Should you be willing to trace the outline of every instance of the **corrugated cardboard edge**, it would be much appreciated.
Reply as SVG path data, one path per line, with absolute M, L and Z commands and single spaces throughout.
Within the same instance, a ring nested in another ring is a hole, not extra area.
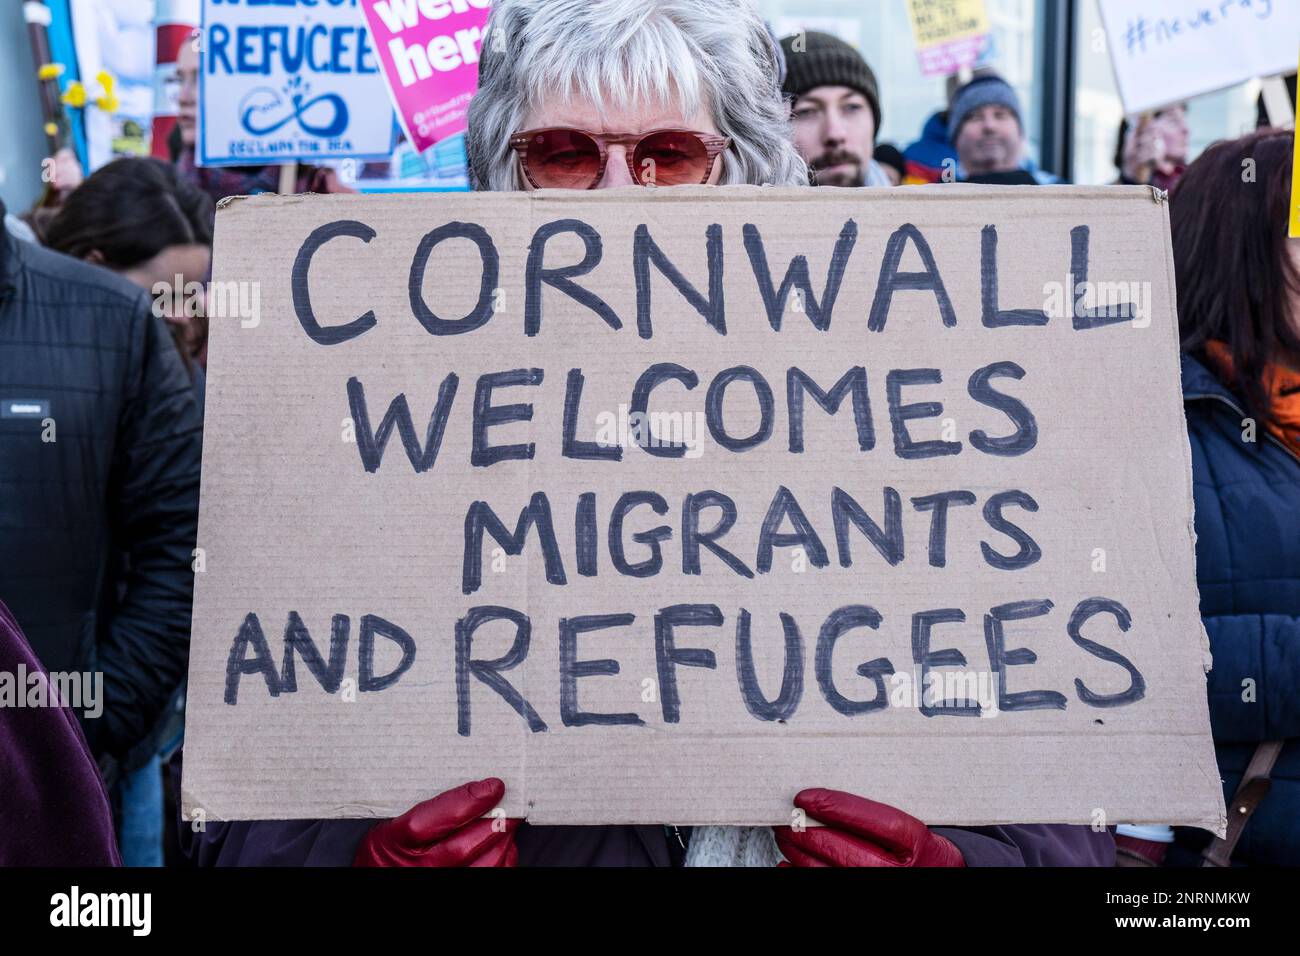
M 1195 529 L 1195 508 L 1190 440 L 1185 431 L 1180 446 L 1184 464 L 1185 486 L 1184 490 L 1190 505 L 1188 517 L 1188 533 L 1194 560 L 1197 537 Z M 1151 191 L 1152 198 L 1161 208 L 1161 218 L 1165 238 L 1171 237 L 1171 227 L 1166 193 L 1154 187 L 1142 187 Z M 1165 244 L 1166 270 L 1171 299 L 1176 312 L 1177 297 L 1176 272 L 1172 256 L 1172 243 L 1168 240 Z M 1208 634 L 1202 621 L 1200 629 L 1203 671 L 1208 674 L 1212 667 L 1212 655 Z M 1171 327 L 1173 349 L 1176 355 L 1182 354 L 1176 321 Z M 1181 409 L 1182 401 L 1181 391 L 1177 399 Z M 1199 584 L 1197 590 L 1199 601 Z
M 1176 311 L 1177 301 L 1176 272 L 1172 254 L 1170 214 L 1166 193 L 1154 187 L 1142 187 L 1159 206 L 1163 232 L 1167 279 L 1174 319 L 1169 332 L 1181 383 L 1181 348 Z M 1190 438 L 1185 428 L 1178 443 L 1183 457 L 1184 493 L 1188 502 L 1188 533 L 1194 564 L 1196 559 L 1195 505 Z M 1211 766 L 1202 768 L 1220 794 L 1219 817 L 1215 826 L 1208 828 L 1218 837 L 1226 837 L 1226 807 L 1222 795 L 1222 779 L 1216 758 Z M 1213 663 L 1209 637 L 1202 618 L 1197 614 L 1203 672 L 1208 675 Z M 1181 389 L 1176 397 L 1171 395 L 1168 400 L 1178 402 L 1180 415 L 1185 415 Z M 1199 582 L 1194 578 L 1192 583 L 1196 592 L 1199 606 Z M 1204 683 L 1208 701 L 1208 678 Z

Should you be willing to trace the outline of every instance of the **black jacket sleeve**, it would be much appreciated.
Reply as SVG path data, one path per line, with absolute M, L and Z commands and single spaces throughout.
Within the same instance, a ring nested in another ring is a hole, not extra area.
M 128 566 L 123 595 L 108 621 L 99 643 L 98 665 L 104 674 L 105 710 L 92 743 L 96 751 L 121 756 L 149 732 L 184 675 L 188 660 L 193 580 L 192 563 L 197 531 L 202 422 L 195 391 L 163 321 L 152 314 L 148 297 L 142 293 L 132 329 L 122 407 L 118 421 L 106 502 L 113 550 L 125 554 Z

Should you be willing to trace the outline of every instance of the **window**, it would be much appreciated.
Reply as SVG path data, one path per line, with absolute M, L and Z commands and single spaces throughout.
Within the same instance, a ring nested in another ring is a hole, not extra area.
M 1074 35 L 1076 72 L 1074 129 L 1074 181 L 1083 184 L 1114 183 L 1119 173 L 1114 161 L 1118 144 L 1119 125 L 1124 116 L 1122 103 L 1118 95 L 1097 3 L 1093 0 L 1077 3 L 1077 18 Z M 1241 85 L 1195 98 L 1188 103 L 1188 124 L 1191 134 L 1189 159 L 1193 159 L 1210 144 L 1221 139 L 1238 137 L 1255 129 L 1261 81 L 1252 80 Z
M 857 48 L 876 74 L 881 96 L 882 122 L 877 140 L 894 143 L 901 149 L 918 139 L 929 115 L 946 107 L 949 94 L 944 78 L 927 78 L 920 73 L 905 0 L 759 0 L 758 6 L 779 37 L 803 29 L 835 34 Z M 1041 107 L 1039 100 L 1040 85 L 1035 80 L 1036 55 L 1041 36 L 1040 0 L 986 0 L 993 40 L 985 61 L 1011 83 L 1021 98 L 1024 124 L 1031 155 L 1038 155 Z

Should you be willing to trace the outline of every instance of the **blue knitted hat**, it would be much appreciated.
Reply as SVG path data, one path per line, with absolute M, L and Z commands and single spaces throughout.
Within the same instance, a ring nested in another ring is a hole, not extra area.
M 1000 105 L 1012 111 L 1023 130 L 1023 121 L 1019 99 L 1015 91 L 1004 79 L 996 75 L 987 75 L 973 79 L 954 94 L 949 110 L 948 121 L 948 141 L 955 143 L 960 128 L 971 112 L 988 105 Z

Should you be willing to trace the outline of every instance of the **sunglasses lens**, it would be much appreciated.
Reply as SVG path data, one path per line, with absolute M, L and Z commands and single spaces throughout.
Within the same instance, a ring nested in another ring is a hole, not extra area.
M 526 167 L 536 185 L 542 188 L 565 188 L 586 189 L 593 185 L 600 171 L 600 154 L 597 145 L 591 138 L 577 130 L 550 130 L 534 134 L 529 140 L 525 156 Z
M 634 163 L 638 180 L 644 185 L 670 186 L 702 183 L 709 168 L 708 150 L 699 137 L 689 132 L 665 131 L 652 134 L 641 141 L 635 150 Z

